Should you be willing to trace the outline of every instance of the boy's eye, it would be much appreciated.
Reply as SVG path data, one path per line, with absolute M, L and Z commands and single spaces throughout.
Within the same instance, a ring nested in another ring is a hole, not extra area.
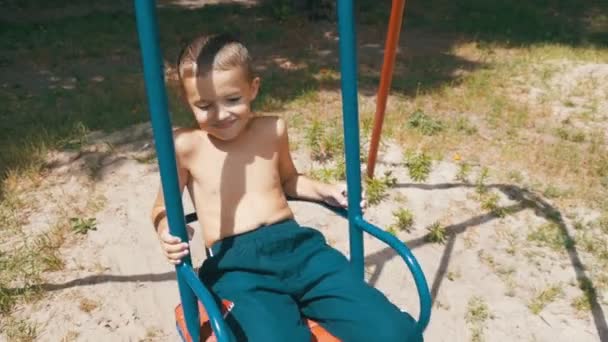
M 234 103 L 234 102 L 238 102 L 241 98 L 242 97 L 231 97 L 233 98 L 229 98 L 228 101 Z
M 206 104 L 202 104 L 204 105 L 199 104 L 197 107 L 202 110 L 208 110 L 211 106 L 212 105 Z

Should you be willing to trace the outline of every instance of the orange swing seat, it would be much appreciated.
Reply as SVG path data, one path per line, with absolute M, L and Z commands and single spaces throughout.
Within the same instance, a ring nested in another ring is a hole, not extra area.
M 321 325 L 314 321 L 308 319 L 306 320 L 311 332 L 311 342 L 339 342 L 341 341 L 325 330 Z M 214 342 L 215 340 L 208 316 L 201 302 L 199 300 L 198 305 L 200 317 L 200 342 Z M 182 306 L 180 303 L 175 309 L 176 324 L 183 341 L 188 342 L 194 342 L 187 330 Z M 230 311 L 232 304 L 230 301 L 224 300 L 222 302 L 222 313 L 225 314 Z

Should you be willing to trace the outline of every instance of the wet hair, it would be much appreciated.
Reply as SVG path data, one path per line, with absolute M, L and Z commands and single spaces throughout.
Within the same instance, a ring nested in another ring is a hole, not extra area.
M 219 35 L 201 36 L 194 39 L 184 47 L 179 55 L 177 63 L 177 69 L 180 82 L 183 78 L 192 76 L 199 77 L 204 76 L 212 70 L 230 70 L 237 67 L 242 67 L 248 80 L 253 80 L 253 73 L 251 59 L 248 49 L 239 40 L 232 36 L 227 34 L 217 34 Z

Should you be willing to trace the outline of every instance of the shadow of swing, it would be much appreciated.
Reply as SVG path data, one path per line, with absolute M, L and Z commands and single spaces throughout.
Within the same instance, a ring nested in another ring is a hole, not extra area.
M 557 225 L 571 264 L 575 272 L 579 287 L 587 293 L 586 298 L 590 306 L 594 322 L 601 342 L 608 342 L 608 327 L 605 314 L 599 303 L 595 287 L 586 272 L 575 245 L 574 240 L 570 235 L 560 212 L 544 199 L 528 190 L 514 185 L 506 184 L 492 184 L 485 187 L 497 189 L 510 198 L 519 203 L 500 208 L 511 214 L 529 209 L 534 210 L 535 214 Z M 445 227 L 447 239 L 443 253 L 431 287 L 431 294 L 434 302 L 447 271 L 457 236 L 470 228 L 493 220 L 498 217 L 490 212 L 470 218 L 462 222 Z M 385 263 L 397 255 L 389 246 L 379 251 L 365 257 L 365 266 L 374 266 L 368 282 L 372 285 L 376 285 Z M 458 187 L 476 187 L 472 184 L 463 183 L 421 184 L 402 183 L 394 185 L 397 188 L 415 188 L 424 190 L 447 189 Z M 412 250 L 429 243 L 425 236 L 404 242 Z

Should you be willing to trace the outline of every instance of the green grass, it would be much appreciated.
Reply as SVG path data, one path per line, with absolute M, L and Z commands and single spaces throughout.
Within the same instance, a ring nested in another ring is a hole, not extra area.
M 483 298 L 478 296 L 475 296 L 470 298 L 467 304 L 467 311 L 465 315 L 465 321 L 471 325 L 471 341 L 476 342 L 480 342 L 484 340 L 484 333 L 486 321 L 492 317 L 488 306 L 486 302 Z
M 557 299 L 564 294 L 561 286 L 557 285 L 553 285 L 537 292 L 532 299 L 528 304 L 528 308 L 529 308 L 531 312 L 537 315 L 549 304 Z
M 405 208 L 400 208 L 392 212 L 393 214 L 394 222 L 391 226 L 392 229 L 398 231 L 403 231 L 410 232 L 413 226 L 414 222 L 414 215 L 409 209 Z
M 562 251 L 573 246 L 575 242 L 564 233 L 557 223 L 552 222 L 548 222 L 533 229 L 527 236 L 528 241 L 533 242 L 539 246 L 547 247 L 555 251 Z
M 377 205 L 383 200 L 388 197 L 388 193 L 389 188 L 395 185 L 397 180 L 392 175 L 392 171 L 385 171 L 383 177 L 369 178 L 365 178 L 365 187 L 367 202 L 371 205 Z
M 430 225 L 426 228 L 429 232 L 426 236 L 426 240 L 433 243 L 438 243 L 442 244 L 446 242 L 447 236 L 447 234 L 445 228 L 439 223 L 441 222 L 434 222 L 434 223 Z
M 422 134 L 430 136 L 440 133 L 444 128 L 444 124 L 440 120 L 434 119 L 426 114 L 420 110 L 416 110 L 410 117 L 407 122 L 408 126 L 409 127 L 418 131 Z
M 405 152 L 405 159 L 409 174 L 410 178 L 417 182 L 422 182 L 426 181 L 432 169 L 432 159 L 430 155 L 423 151 L 417 153 L 409 150 Z

